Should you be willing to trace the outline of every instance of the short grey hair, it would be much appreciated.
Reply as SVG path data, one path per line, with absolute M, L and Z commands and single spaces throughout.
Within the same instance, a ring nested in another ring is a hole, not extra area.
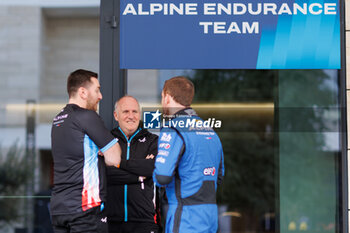
M 123 99 L 128 97 L 134 99 L 137 103 L 139 107 L 139 110 L 141 110 L 140 107 L 140 105 L 137 99 L 133 96 L 129 95 L 126 95 L 120 98 L 120 99 L 115 102 L 114 108 L 114 112 L 118 113 L 117 112 L 117 109 L 119 102 Z

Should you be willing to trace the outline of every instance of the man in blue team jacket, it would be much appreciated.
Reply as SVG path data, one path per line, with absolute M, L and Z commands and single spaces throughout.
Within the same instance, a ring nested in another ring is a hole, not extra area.
M 158 145 L 158 154 L 156 158 L 155 169 L 153 175 L 154 182 L 159 186 L 165 186 L 169 204 L 169 208 L 166 221 L 166 232 L 183 233 L 191 232 L 196 233 L 206 233 L 217 232 L 218 224 L 218 212 L 216 202 L 216 193 L 217 185 L 221 183 L 224 173 L 224 162 L 222 146 L 219 138 L 215 132 L 210 128 L 202 127 L 203 120 L 197 116 L 194 110 L 190 107 L 194 94 L 194 87 L 192 82 L 184 77 L 175 77 L 165 82 L 162 93 L 162 105 L 164 114 L 168 116 L 173 116 L 161 130 Z

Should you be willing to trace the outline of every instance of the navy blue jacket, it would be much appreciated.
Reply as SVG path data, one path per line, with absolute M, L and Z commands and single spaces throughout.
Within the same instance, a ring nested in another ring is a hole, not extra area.
M 138 129 L 128 140 L 119 127 L 111 131 L 114 136 L 118 139 L 122 151 L 120 168 L 112 167 L 107 167 L 107 195 L 106 210 L 109 222 L 126 222 L 130 221 L 143 222 L 155 222 L 159 223 L 159 212 L 157 213 L 156 205 L 157 193 L 153 185 L 152 174 L 154 167 L 154 159 L 145 159 L 148 154 L 157 155 L 157 142 L 158 136 L 149 132 L 145 129 Z M 147 177 L 145 178 L 143 186 L 139 180 L 139 176 Z

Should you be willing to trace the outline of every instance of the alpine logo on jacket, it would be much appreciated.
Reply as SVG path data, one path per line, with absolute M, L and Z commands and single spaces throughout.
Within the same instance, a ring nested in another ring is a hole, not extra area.
M 142 138 L 144 139 L 139 139 L 138 138 L 139 142 L 143 143 L 146 142 L 146 137 Z
M 103 217 L 105 218 L 101 218 L 101 222 L 106 223 L 107 223 L 107 217 Z

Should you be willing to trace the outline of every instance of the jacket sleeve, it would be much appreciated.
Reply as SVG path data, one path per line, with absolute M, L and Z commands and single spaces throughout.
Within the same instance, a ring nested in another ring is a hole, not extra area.
M 122 160 L 119 167 L 127 172 L 129 172 L 138 176 L 143 176 L 148 177 L 152 176 L 153 168 L 154 170 L 154 159 L 132 159 L 128 160 Z
M 107 167 L 107 180 L 108 184 L 120 185 L 129 184 L 134 184 L 139 182 L 138 180 L 139 176 L 132 173 L 119 168 L 113 167 Z
M 224 168 L 224 155 L 222 150 L 221 153 L 221 158 L 219 168 L 219 170 L 217 182 L 218 185 L 221 185 L 223 181 L 224 173 L 225 169 Z
M 173 129 L 167 128 L 166 130 L 162 130 L 160 134 L 160 138 L 158 144 L 158 153 L 156 159 L 155 165 L 155 169 L 153 173 L 153 179 L 157 186 L 164 186 L 168 184 L 172 181 L 173 177 L 175 174 L 175 170 L 180 160 L 185 148 L 185 145 L 181 136 Z
M 152 175 L 154 168 L 155 158 L 151 159 L 136 159 L 122 160 L 120 164 L 120 168 L 137 175 L 139 176 L 152 177 Z M 146 157 L 148 155 L 153 154 L 155 157 L 157 154 L 157 148 L 158 144 L 157 143 L 157 137 L 155 137 L 152 141 L 149 148 L 148 149 L 147 154 L 143 155 Z

